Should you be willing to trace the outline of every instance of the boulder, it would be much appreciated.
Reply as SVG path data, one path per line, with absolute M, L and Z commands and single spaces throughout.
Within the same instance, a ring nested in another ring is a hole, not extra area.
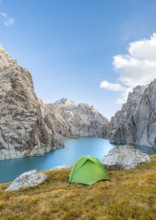
M 22 174 L 14 180 L 11 184 L 5 191 L 10 191 L 17 190 L 21 188 L 28 187 L 36 186 L 42 183 L 47 179 L 47 175 L 39 173 L 37 173 L 37 170 L 31 170 L 33 171 L 29 171 Z
M 137 165 L 145 163 L 150 162 L 150 156 L 137 149 L 129 145 L 125 145 L 123 146 L 118 146 L 109 151 L 108 155 L 106 155 L 102 161 L 102 162 L 107 169 L 109 170 L 126 169 L 130 169 L 136 167 Z

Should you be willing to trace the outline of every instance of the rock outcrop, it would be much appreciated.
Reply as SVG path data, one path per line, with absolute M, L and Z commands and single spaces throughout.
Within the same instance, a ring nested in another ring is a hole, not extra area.
M 39 173 L 37 173 L 37 170 L 33 170 L 26 172 L 22 174 L 14 180 L 11 184 L 5 191 L 10 191 L 17 190 L 21 188 L 32 187 L 32 186 L 36 186 L 44 182 L 48 177 L 47 175 Z
M 134 88 L 132 93 L 130 93 L 126 104 L 124 104 L 121 110 L 116 113 L 114 117 L 112 117 L 110 124 L 110 131 L 109 138 L 111 142 L 111 143 L 124 144 L 134 144 L 148 146 L 156 147 L 156 80 L 152 81 L 148 86 L 138 86 Z
M 85 104 L 76 105 L 71 101 L 63 99 L 53 104 L 45 104 L 35 95 L 31 74 L 25 69 L 19 66 L 1 46 L 0 48 L 0 160 L 17 158 L 36 155 L 43 155 L 44 153 L 56 148 L 56 146 L 60 146 L 60 140 L 66 137 L 95 136 L 100 136 L 105 137 L 107 132 L 108 121 L 92 106 Z
M 110 151 L 104 158 L 102 162 L 107 169 L 109 170 L 126 169 L 130 169 L 135 167 L 138 165 L 145 163 L 150 162 L 150 158 L 149 155 L 146 154 L 139 150 L 128 145 L 123 145 L 125 146 L 120 146 L 116 147 L 111 150 Z

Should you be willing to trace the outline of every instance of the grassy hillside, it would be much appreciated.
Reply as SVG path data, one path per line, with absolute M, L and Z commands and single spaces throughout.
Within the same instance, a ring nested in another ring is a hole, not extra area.
M 17 219 L 42 220 L 47 219 L 51 220 L 60 219 L 70 220 L 74 219 L 109 220 L 155 220 L 156 218 L 156 155 L 152 157 L 152 162 L 148 164 L 139 166 L 137 168 L 125 171 L 110 171 L 111 181 L 102 181 L 91 186 L 87 186 L 79 184 L 69 184 L 68 181 L 69 169 L 63 170 L 47 171 L 45 172 L 49 177 L 47 181 L 39 186 L 12 192 L 4 192 L 4 189 L 10 184 L 4 184 L 0 185 L 0 220 Z

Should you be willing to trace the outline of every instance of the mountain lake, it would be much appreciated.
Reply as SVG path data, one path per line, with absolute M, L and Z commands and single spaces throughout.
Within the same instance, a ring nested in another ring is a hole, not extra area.
M 80 157 L 86 155 L 92 155 L 96 157 L 101 160 L 104 156 L 108 154 L 108 153 L 115 145 L 109 143 L 109 140 L 104 139 L 100 138 L 80 138 L 76 139 L 72 139 L 64 140 L 64 147 L 56 150 L 53 150 L 46 154 L 42 156 L 29 157 L 17 159 L 3 160 L 0 161 L 0 183 L 10 182 L 24 172 L 31 170 L 36 169 L 39 171 L 43 170 L 47 170 L 57 166 L 66 165 L 71 165 Z M 156 149 L 150 147 L 136 146 L 138 148 L 142 151 L 149 154 L 156 154 Z

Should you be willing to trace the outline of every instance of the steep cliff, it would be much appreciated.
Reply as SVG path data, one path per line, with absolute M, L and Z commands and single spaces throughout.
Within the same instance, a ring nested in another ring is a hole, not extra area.
M 124 104 L 121 110 L 116 113 L 114 117 L 112 117 L 110 124 L 110 132 L 109 136 L 110 140 L 112 143 L 123 144 L 135 144 L 156 147 L 156 79 L 147 86 L 138 86 L 134 88 L 132 93 L 130 93 L 126 104 Z
M 18 66 L 16 62 L 8 55 L 2 47 L 0 47 L 0 159 L 7 159 L 35 155 L 39 155 L 49 151 L 56 145 L 58 144 L 54 134 L 53 129 L 49 129 L 44 120 L 41 110 L 40 106 L 40 102 L 35 93 L 31 76 L 29 72 L 25 69 Z
M 0 159 L 7 159 L 23 157 L 37 155 L 41 155 L 60 145 L 60 140 L 66 137 L 95 136 L 106 137 L 107 133 L 108 121 L 92 106 L 85 104 L 76 105 L 72 101 L 65 99 L 60 100 L 53 104 L 45 104 L 35 95 L 31 74 L 25 69 L 19 66 L 4 49 L 0 45 Z
M 22 68 L 17 66 L 4 71 L 0 73 L 0 110 L 1 114 L 0 121 L 0 158 L 3 159 L 19 157 L 32 155 L 41 154 L 48 151 L 53 148 L 57 143 L 53 129 L 49 129 L 46 123 L 42 114 L 40 106 L 39 101 L 34 92 L 31 76 L 28 71 Z

